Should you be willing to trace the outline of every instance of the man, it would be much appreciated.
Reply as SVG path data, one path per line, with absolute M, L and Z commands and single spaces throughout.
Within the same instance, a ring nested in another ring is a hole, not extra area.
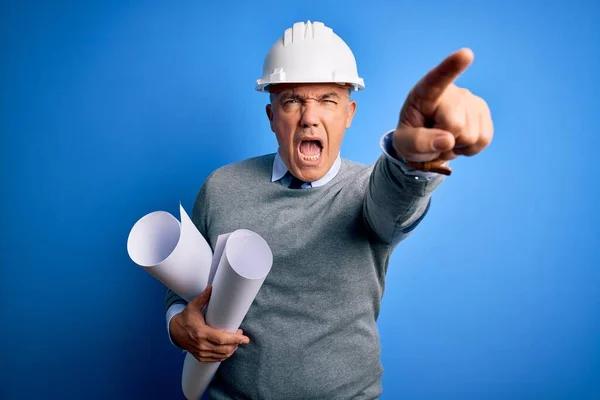
M 210 288 L 188 304 L 169 290 L 166 299 L 168 332 L 173 343 L 204 362 L 223 361 L 207 392 L 212 399 L 376 399 L 382 392 L 379 336 L 376 326 L 389 258 L 394 248 L 413 231 L 427 213 L 433 191 L 450 172 L 447 162 L 461 155 L 473 156 L 490 144 L 494 127 L 485 101 L 452 83 L 472 63 L 473 53 L 465 48 L 449 56 L 415 85 L 402 107 L 398 127 L 382 136 L 381 145 L 383 153 L 373 166 L 362 166 L 339 156 L 345 129 L 349 128 L 357 107 L 349 93 L 365 88 L 351 51 L 338 35 L 321 23 L 295 23 L 271 48 L 265 60 L 262 76 L 256 89 L 271 93 L 266 112 L 278 142 L 278 152 L 223 166 L 212 173 L 203 184 L 194 205 L 192 220 L 213 247 L 218 235 L 243 228 L 255 231 L 269 243 L 274 255 L 274 265 L 237 333 L 220 332 L 206 325 L 200 310 L 210 298 Z

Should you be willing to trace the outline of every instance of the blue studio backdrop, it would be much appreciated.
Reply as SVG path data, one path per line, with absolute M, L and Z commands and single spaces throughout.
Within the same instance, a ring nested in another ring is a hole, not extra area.
M 447 55 L 463 46 L 473 49 L 476 61 L 456 82 L 487 100 L 496 126 L 491 146 L 478 156 L 453 161 L 454 174 L 435 192 L 428 216 L 392 256 L 379 324 L 382 341 L 383 399 L 600 399 L 600 275 L 597 153 L 600 147 L 598 6 L 592 1 L 433 1 L 426 2 L 374 1 L 254 2 L 149 1 L 45 2 L 7 0 L 1 3 L 0 134 L 1 213 L 0 314 L 0 399 L 182 399 L 180 383 L 183 355 L 168 342 L 163 309 L 164 287 L 127 257 L 126 243 L 129 230 L 141 216 L 160 209 L 178 216 L 179 201 L 189 212 L 201 183 L 213 169 L 228 163 L 277 150 L 263 109 L 269 97 L 253 90 L 267 50 L 286 28 L 297 21 L 322 21 L 333 28 L 353 49 L 367 89 L 354 95 L 359 109 L 344 141 L 342 156 L 370 164 L 380 155 L 379 137 L 396 124 L 401 105 L 412 84 Z

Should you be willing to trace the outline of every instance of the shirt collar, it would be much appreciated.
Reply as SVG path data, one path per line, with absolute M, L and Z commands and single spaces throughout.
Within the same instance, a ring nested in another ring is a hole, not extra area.
M 329 182 L 336 176 L 339 171 L 341 167 L 341 157 L 339 153 L 337 157 L 329 171 L 320 179 L 310 183 L 313 188 L 325 185 Z M 271 182 L 277 181 L 281 179 L 285 176 L 288 171 L 288 169 L 280 155 L 277 151 L 273 162 Z

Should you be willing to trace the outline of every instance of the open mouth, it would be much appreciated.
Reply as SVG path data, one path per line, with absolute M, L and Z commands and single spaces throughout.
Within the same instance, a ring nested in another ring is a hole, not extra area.
M 319 160 L 322 154 L 323 146 L 322 142 L 318 139 L 305 139 L 300 142 L 299 148 L 299 152 L 301 157 L 304 161 L 308 161 L 313 162 Z

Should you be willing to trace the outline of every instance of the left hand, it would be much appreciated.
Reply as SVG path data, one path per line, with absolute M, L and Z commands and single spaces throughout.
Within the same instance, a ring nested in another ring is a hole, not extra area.
M 393 145 L 397 153 L 406 160 L 411 168 L 437 172 L 449 175 L 452 171 L 444 164 L 460 155 L 471 156 L 479 153 L 490 144 L 493 136 L 493 124 L 489 107 L 486 102 L 466 89 L 458 87 L 453 83 L 460 74 L 466 70 L 473 61 L 474 55 L 470 49 L 462 49 L 449 56 L 424 76 L 414 87 L 409 94 L 401 110 L 399 123 L 394 133 Z

